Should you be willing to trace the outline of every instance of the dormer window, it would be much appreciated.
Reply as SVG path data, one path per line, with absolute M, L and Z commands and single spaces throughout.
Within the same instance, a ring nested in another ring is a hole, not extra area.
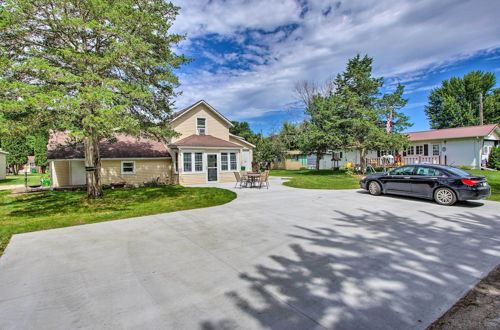
M 198 135 L 205 135 L 206 133 L 206 118 L 197 118 L 197 131 Z

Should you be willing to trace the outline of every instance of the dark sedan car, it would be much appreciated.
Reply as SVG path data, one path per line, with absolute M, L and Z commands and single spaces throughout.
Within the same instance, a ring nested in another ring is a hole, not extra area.
M 390 194 L 395 194 L 426 198 L 435 200 L 438 203 L 444 205 L 452 205 L 457 201 L 482 199 L 490 196 L 491 190 L 485 178 L 486 177 L 474 175 L 464 170 L 453 167 L 440 165 L 412 164 L 399 167 L 387 173 L 365 175 L 360 181 L 360 187 L 369 191 L 371 195 Z

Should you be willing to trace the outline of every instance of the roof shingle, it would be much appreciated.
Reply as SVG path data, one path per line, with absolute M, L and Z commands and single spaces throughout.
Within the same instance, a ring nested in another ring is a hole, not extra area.
M 498 124 L 489 124 L 485 125 L 462 127 L 452 128 L 432 130 L 426 131 L 414 132 L 406 133 L 409 137 L 411 141 L 438 140 L 443 139 L 460 138 L 482 136 L 486 136 L 490 134 L 495 128 L 498 128 Z
M 115 134 L 113 140 L 103 140 L 100 144 L 100 150 L 101 158 L 150 158 L 169 157 L 170 155 L 166 147 L 163 143 L 154 140 L 143 138 L 137 138 L 129 135 L 121 134 Z M 51 133 L 48 144 L 48 159 L 84 159 L 84 150 L 83 143 L 75 141 L 68 136 L 68 132 L 59 131 Z

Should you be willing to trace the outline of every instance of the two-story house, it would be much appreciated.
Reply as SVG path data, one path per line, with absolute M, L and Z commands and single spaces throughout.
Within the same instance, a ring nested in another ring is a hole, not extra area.
M 158 179 L 162 182 L 171 182 L 185 185 L 215 182 L 235 182 L 235 172 L 251 170 L 254 145 L 237 136 L 230 133 L 231 122 L 206 102 L 202 100 L 174 114 L 171 120 L 172 128 L 181 135 L 166 143 L 116 133 L 114 139 L 102 141 L 100 148 L 102 162 L 101 175 L 103 184 L 123 182 L 135 185 L 140 185 Z M 51 185 L 56 187 L 84 185 L 86 181 L 83 147 L 82 143 L 73 143 L 67 133 L 59 131 L 51 134 L 48 146 L 48 156 L 50 163 Z

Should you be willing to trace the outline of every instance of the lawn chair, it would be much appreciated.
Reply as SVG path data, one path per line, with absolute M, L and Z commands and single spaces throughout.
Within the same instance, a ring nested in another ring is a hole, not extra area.
M 259 179 L 259 188 L 263 188 L 262 187 L 265 183 L 265 185 L 268 190 L 269 186 L 269 179 L 268 181 L 269 175 L 269 170 L 265 170 L 261 175 Z
M 245 188 L 246 187 L 248 183 L 248 177 L 245 175 L 239 174 L 241 173 L 236 171 L 234 172 L 233 172 L 235 176 L 236 180 L 235 189 L 239 183 L 240 190 L 244 184 Z

